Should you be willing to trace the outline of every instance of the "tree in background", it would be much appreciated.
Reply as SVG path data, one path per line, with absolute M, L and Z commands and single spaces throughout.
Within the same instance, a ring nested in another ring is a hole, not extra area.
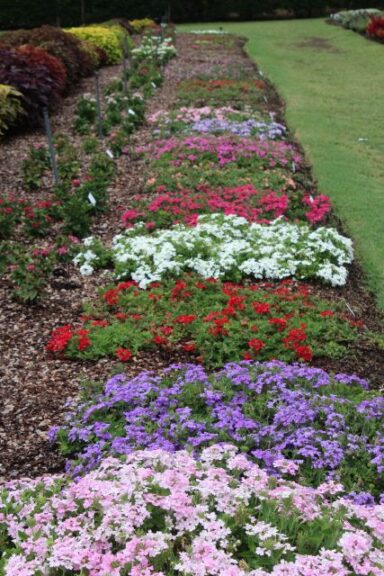
M 322 16 L 332 11 L 337 11 L 341 9 L 375 7 L 384 9 L 384 0 L 235 0 L 90 0 L 40 0 L 33 2 L 29 0 L 0 0 L 0 29 L 29 28 L 45 24 L 68 26 L 78 25 L 85 21 L 86 23 L 106 20 L 116 17 L 121 17 L 129 19 L 151 17 L 161 21 L 162 17 L 170 12 L 172 20 L 178 22 L 233 20 L 248 20 L 271 17 L 284 14 L 291 17 L 309 17 Z

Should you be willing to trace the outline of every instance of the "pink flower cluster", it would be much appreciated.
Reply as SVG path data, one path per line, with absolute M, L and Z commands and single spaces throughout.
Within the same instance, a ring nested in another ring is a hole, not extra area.
M 216 137 L 212 136 L 208 137 L 191 136 L 183 139 L 172 138 L 156 140 L 145 146 L 136 147 L 136 153 L 148 153 L 156 160 L 170 154 L 170 162 L 175 166 L 179 166 L 183 163 L 195 163 L 199 155 L 206 155 L 211 156 L 222 166 L 237 161 L 241 158 L 254 158 L 265 159 L 270 168 L 277 166 L 287 166 L 290 162 L 294 162 L 296 166 L 300 166 L 302 162 L 301 155 L 293 145 L 284 141 L 264 140 L 254 140 L 246 138 L 228 137 Z
M 149 229 L 155 228 L 166 225 L 172 225 L 180 222 L 195 226 L 200 214 L 222 212 L 226 215 L 235 215 L 244 217 L 250 222 L 255 222 L 268 224 L 271 220 L 284 216 L 291 220 L 298 218 L 307 220 L 311 223 L 317 223 L 324 220 L 331 208 L 329 198 L 323 195 L 313 198 L 305 195 L 300 202 L 300 196 L 298 192 L 293 196 L 286 194 L 278 194 L 273 191 L 259 191 L 251 183 L 237 187 L 212 190 L 208 185 L 200 185 L 194 190 L 185 189 L 167 192 L 164 186 L 159 186 L 155 197 L 150 200 L 142 195 L 136 195 L 132 197 L 130 208 L 122 213 L 122 222 L 125 227 L 131 227 L 135 221 L 144 221 Z
M 230 445 L 216 445 L 205 449 L 198 461 L 185 451 L 171 453 L 161 450 L 138 451 L 121 460 L 107 458 L 97 470 L 83 477 L 77 482 L 69 482 L 62 477 L 48 477 L 9 484 L 0 505 L 0 522 L 12 544 L 7 553 L 4 570 L 4 576 L 31 576 L 54 573 L 87 574 L 91 576 L 165 576 L 176 573 L 182 576 L 343 576 L 358 575 L 382 576 L 384 556 L 384 504 L 364 507 L 337 498 L 338 485 L 331 481 L 315 489 L 301 486 L 293 482 L 270 478 L 265 472 Z M 322 535 L 307 553 L 306 538 L 315 528 Z
M 240 112 L 232 107 L 222 107 L 216 108 L 208 106 L 196 108 L 188 107 L 182 107 L 172 114 L 166 110 L 160 110 L 149 116 L 148 121 L 152 124 L 167 124 L 171 119 L 174 121 L 188 123 L 194 123 L 209 118 L 213 118 L 219 120 L 226 120 L 229 115 L 240 116 L 238 115 L 244 116 L 244 112 Z

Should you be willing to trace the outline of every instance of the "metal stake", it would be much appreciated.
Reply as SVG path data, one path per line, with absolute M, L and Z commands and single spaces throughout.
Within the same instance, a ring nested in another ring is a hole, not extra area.
M 127 39 L 126 35 L 124 39 L 123 56 L 123 86 L 124 94 L 126 95 L 128 90 L 127 77 L 127 70 L 128 72 L 127 64 L 127 60 L 129 52 L 128 41 L 127 43 Z
M 98 135 L 100 139 L 103 139 L 102 117 L 101 106 L 100 92 L 99 81 L 99 72 L 95 70 L 95 76 L 96 98 L 97 114 L 98 122 Z
M 126 56 L 124 52 L 123 59 L 123 90 L 125 95 L 127 95 L 128 88 L 127 85 L 127 69 Z
M 59 185 L 60 181 L 56 160 L 56 155 L 54 146 L 52 133 L 48 110 L 45 106 L 43 112 L 44 124 L 48 142 L 48 146 L 50 157 L 52 172 L 55 185 Z

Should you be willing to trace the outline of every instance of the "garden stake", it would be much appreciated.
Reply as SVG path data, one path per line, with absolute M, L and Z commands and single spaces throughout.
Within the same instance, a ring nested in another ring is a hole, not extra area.
M 50 157 L 52 172 L 55 185 L 58 185 L 60 181 L 59 175 L 57 167 L 55 151 L 52 134 L 48 110 L 45 106 L 43 110 L 44 124 L 48 142 L 48 146 Z
M 163 43 L 165 36 L 165 30 L 167 26 L 166 22 L 162 21 L 161 26 L 161 40 Z
M 124 39 L 123 58 L 123 86 L 124 94 L 127 95 L 128 88 L 127 81 L 127 72 L 128 68 L 127 67 L 127 59 L 129 52 L 127 39 L 126 35 Z
M 127 70 L 126 55 L 124 51 L 123 60 L 123 90 L 125 95 L 127 95 Z
M 96 100 L 97 111 L 98 125 L 98 138 L 103 139 L 102 118 L 101 106 L 100 97 L 99 76 L 99 72 L 97 70 L 95 73 Z

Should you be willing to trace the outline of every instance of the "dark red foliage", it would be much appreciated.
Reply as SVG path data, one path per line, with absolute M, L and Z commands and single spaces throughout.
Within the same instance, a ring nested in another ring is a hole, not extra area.
M 1 43 L 8 46 L 17 47 L 27 44 L 40 47 L 50 54 L 60 59 L 66 67 L 68 84 L 71 85 L 77 82 L 80 78 L 91 74 L 94 68 L 92 59 L 88 53 L 82 49 L 81 41 L 74 36 L 65 32 L 59 28 L 51 26 L 44 26 L 28 30 L 19 30 L 7 33 L 1 36 Z
M 99 66 L 100 67 L 107 65 L 108 61 L 108 56 L 104 49 L 95 45 L 94 44 L 94 49 L 98 56 Z
M 366 30 L 367 34 L 372 38 L 384 42 L 384 16 L 378 16 L 372 18 L 369 23 Z
M 55 99 L 57 95 L 56 85 L 47 66 L 31 62 L 27 56 L 13 49 L 0 49 L 0 84 L 5 84 L 15 87 L 23 96 L 23 105 L 27 113 L 28 121 L 32 126 L 41 123 L 42 112 L 43 108 L 49 106 Z
M 58 58 L 49 54 L 41 48 L 30 45 L 23 45 L 16 50 L 28 58 L 29 61 L 35 65 L 42 65 L 47 67 L 55 83 L 55 88 L 60 95 L 65 89 L 67 81 L 67 74 L 66 69 L 62 61 Z

